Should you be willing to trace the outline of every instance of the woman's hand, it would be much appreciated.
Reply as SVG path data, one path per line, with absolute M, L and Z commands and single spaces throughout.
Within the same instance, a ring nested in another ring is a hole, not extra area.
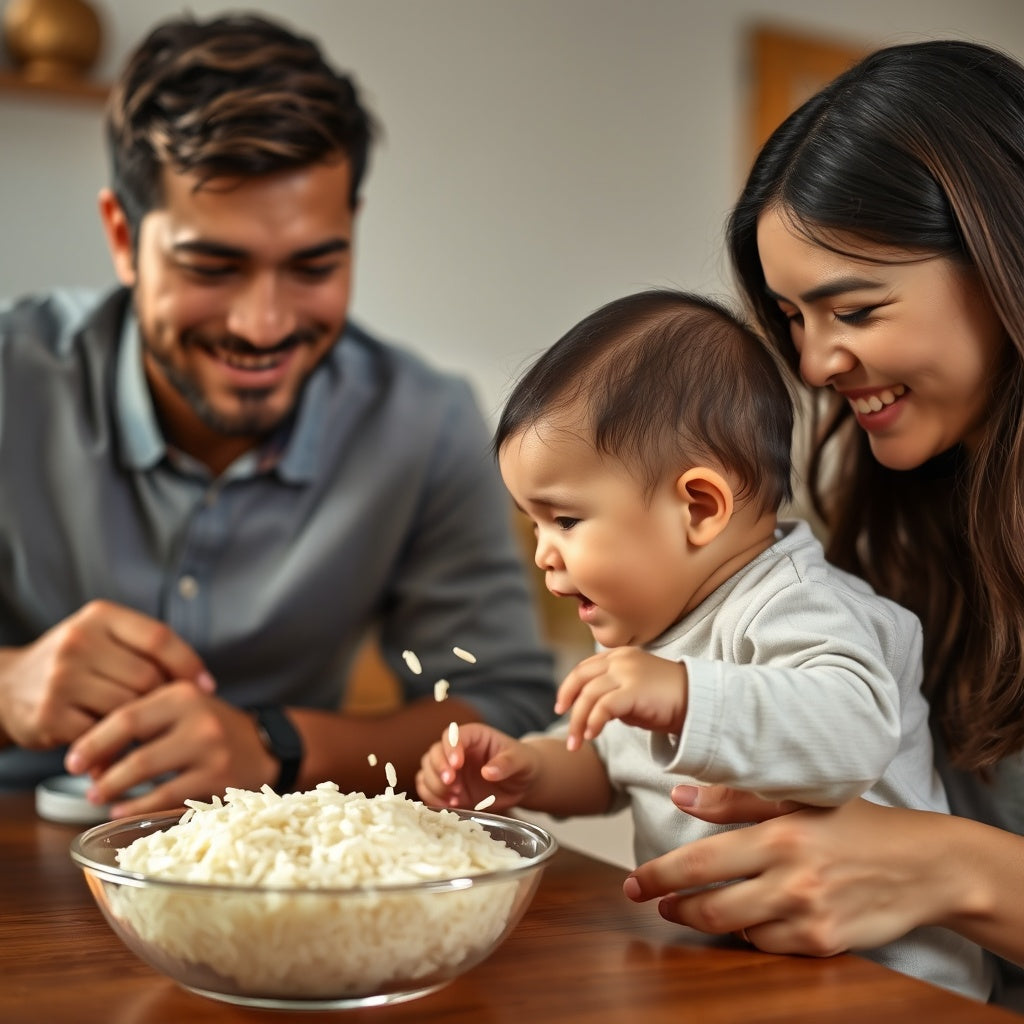
M 793 805 L 771 805 L 752 796 L 716 788 L 694 794 L 693 787 L 677 787 L 672 797 L 689 813 L 712 821 L 761 820 L 755 824 L 687 844 L 638 867 L 624 882 L 624 894 L 636 901 L 659 899 L 659 911 L 665 919 L 712 934 L 741 933 L 760 950 L 821 956 L 882 945 L 923 924 L 940 923 L 952 912 L 951 895 L 962 888 L 953 877 L 957 869 L 942 858 L 942 836 L 957 819 L 941 814 L 884 807 L 859 799 L 836 808 L 793 809 Z

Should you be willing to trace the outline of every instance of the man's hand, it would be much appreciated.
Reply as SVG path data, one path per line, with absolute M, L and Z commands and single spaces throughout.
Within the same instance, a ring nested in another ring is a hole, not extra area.
M 157 780 L 154 789 L 145 795 L 113 805 L 114 817 L 180 806 L 185 799 L 206 799 L 230 786 L 254 790 L 276 778 L 277 762 L 264 748 L 251 715 L 201 691 L 194 683 L 181 680 L 161 686 L 112 711 L 74 742 L 67 755 L 66 766 L 71 773 L 90 773 L 94 780 L 88 797 L 99 804 L 114 801 L 126 790 L 141 783 Z
M 214 684 L 198 655 L 166 625 L 136 611 L 108 602 L 94 600 L 27 646 L 0 652 L 0 727 L 10 741 L 25 748 L 48 749 L 74 741 L 110 712 L 141 697 L 171 679 L 189 679 L 201 690 L 212 692 Z
M 627 724 L 666 734 L 678 733 L 682 729 L 687 707 L 687 674 L 684 666 L 632 647 L 622 647 L 596 654 L 579 663 L 564 680 L 558 691 L 555 709 L 560 715 L 572 708 L 568 727 L 567 748 L 577 750 L 584 741 L 596 738 L 610 719 L 618 719 Z

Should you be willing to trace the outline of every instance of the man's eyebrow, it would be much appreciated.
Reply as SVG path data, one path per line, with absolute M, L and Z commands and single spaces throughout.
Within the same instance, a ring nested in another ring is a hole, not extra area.
M 175 252 L 226 259 L 244 259 L 250 254 L 244 249 L 208 240 L 197 239 L 188 241 L 177 242 L 172 246 Z M 293 261 L 313 260 L 337 253 L 348 251 L 351 247 L 349 240 L 341 238 L 333 238 L 306 249 L 299 250 L 289 255 L 289 259 Z
M 343 238 L 334 238 L 307 249 L 297 251 L 291 256 L 295 260 L 307 260 L 320 258 L 337 253 L 347 252 L 350 248 L 350 240 Z
M 847 276 L 834 279 L 817 286 L 801 294 L 798 299 L 809 304 L 827 298 L 833 298 L 851 291 L 870 289 L 877 289 L 883 287 L 882 282 L 870 279 L 853 276 Z M 786 302 L 791 301 L 766 285 L 765 290 L 769 297 L 778 302 Z

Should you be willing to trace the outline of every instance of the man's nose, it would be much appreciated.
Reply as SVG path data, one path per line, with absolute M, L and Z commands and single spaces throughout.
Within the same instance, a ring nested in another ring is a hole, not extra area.
M 227 328 L 229 332 L 257 346 L 273 346 L 295 330 L 296 318 L 287 299 L 286 289 L 274 273 L 267 272 L 254 275 L 247 279 L 234 297 L 229 312 Z

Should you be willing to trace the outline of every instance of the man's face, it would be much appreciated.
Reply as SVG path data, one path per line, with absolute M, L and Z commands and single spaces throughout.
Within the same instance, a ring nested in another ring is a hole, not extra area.
M 166 435 L 172 442 L 217 469 L 263 437 L 290 414 L 310 373 L 335 343 L 344 325 L 350 296 L 354 212 L 350 204 L 350 166 L 341 160 L 249 179 L 216 179 L 197 188 L 195 176 L 164 170 L 164 204 L 146 215 L 141 222 L 134 262 L 129 272 L 118 262 L 122 280 L 132 286 L 144 347 L 145 370 Z

